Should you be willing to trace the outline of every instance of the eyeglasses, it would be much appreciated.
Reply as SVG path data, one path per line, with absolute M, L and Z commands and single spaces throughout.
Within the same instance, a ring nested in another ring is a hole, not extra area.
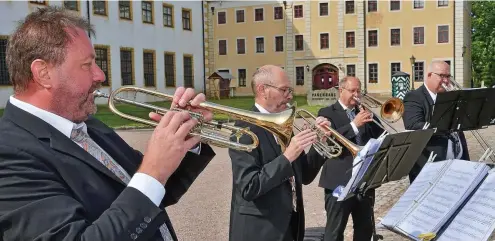
M 286 96 L 287 96 L 292 93 L 293 93 L 294 89 L 290 87 L 284 88 L 280 88 L 269 84 L 265 84 L 263 85 L 267 86 L 277 89 L 277 90 L 282 91 L 282 93 Z
M 444 79 L 449 79 L 450 80 L 453 76 L 449 74 L 440 74 L 433 72 L 431 73 L 435 74 Z
M 361 90 L 359 89 L 351 90 L 346 88 L 342 88 L 352 93 L 354 93 L 361 94 Z

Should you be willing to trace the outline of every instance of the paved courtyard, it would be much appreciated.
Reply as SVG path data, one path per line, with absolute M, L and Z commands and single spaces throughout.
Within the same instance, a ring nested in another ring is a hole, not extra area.
M 179 203 L 167 209 L 178 235 L 180 241 L 228 241 L 229 216 L 232 182 L 230 159 L 226 149 L 214 148 L 217 155 L 184 196 Z M 319 175 L 312 184 L 302 187 L 305 201 L 306 223 L 307 230 L 318 230 L 323 231 L 326 221 L 323 189 L 318 187 Z M 387 183 L 377 189 L 375 204 L 375 218 L 377 223 L 397 201 L 409 185 L 407 177 L 398 181 Z M 117 132 L 136 149 L 143 151 L 147 144 L 151 131 L 147 130 L 129 130 Z M 478 159 L 482 154 L 481 147 L 469 132 L 466 132 L 472 160 Z M 479 131 L 491 146 L 495 146 L 495 126 Z M 377 233 L 384 236 L 384 241 L 407 240 L 387 230 L 378 229 Z M 352 240 L 352 218 L 350 218 L 346 232 L 346 240 Z M 403 126 L 401 121 L 394 123 L 394 127 L 401 130 Z

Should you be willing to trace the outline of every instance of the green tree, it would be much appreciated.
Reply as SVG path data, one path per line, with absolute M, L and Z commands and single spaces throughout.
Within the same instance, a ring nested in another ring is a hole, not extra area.
M 491 86 L 495 84 L 495 1 L 472 1 L 472 12 L 471 16 L 472 24 L 472 48 L 471 50 L 473 78 L 475 86 L 480 86 L 482 81 L 484 81 L 485 86 Z

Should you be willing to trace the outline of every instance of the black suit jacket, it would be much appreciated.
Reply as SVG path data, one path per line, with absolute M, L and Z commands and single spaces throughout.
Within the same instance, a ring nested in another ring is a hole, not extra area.
M 302 188 L 302 184 L 306 185 L 312 182 L 318 173 L 318 168 L 312 168 L 304 152 L 291 164 L 284 156 L 272 133 L 260 127 L 238 120 L 235 125 L 241 127 L 247 127 L 256 134 L 259 139 L 258 147 L 249 152 L 228 149 L 232 161 L 233 179 L 233 187 L 231 205 L 229 241 L 281 241 L 289 227 L 292 211 L 291 185 L 288 178 L 294 175 L 296 184 L 298 226 L 293 228 L 297 229 L 297 235 L 293 238 L 298 241 L 303 240 L 305 226 Z M 240 139 L 240 143 L 251 143 L 251 139 L 246 136 Z M 259 111 L 255 106 L 252 111 Z
M 167 182 L 165 197 L 159 208 L 137 189 L 128 187 L 97 160 L 60 132 L 42 120 L 14 106 L 8 102 L 3 116 L 0 121 L 0 225 L 3 229 L 3 240 L 92 240 L 111 241 L 140 240 L 163 240 L 158 229 L 165 221 L 175 241 L 177 238 L 164 207 L 177 203 L 193 182 L 215 155 L 211 147 L 203 144 L 200 156 L 189 152 L 176 171 Z M 90 117 L 86 122 L 89 135 L 132 176 L 138 168 L 142 160 L 142 154 L 129 146 L 111 129 L 98 120 Z
M 403 118 L 405 129 L 410 130 L 417 130 L 422 129 L 426 122 L 429 122 L 432 116 L 432 109 L 434 102 L 425 86 L 423 85 L 415 90 L 409 92 L 405 95 L 403 103 L 404 103 L 404 111 Z M 426 162 L 432 151 L 437 155 L 434 161 L 446 160 L 446 155 L 448 143 L 448 137 L 447 133 L 435 133 L 431 138 L 416 163 L 422 167 Z M 469 154 L 465 137 L 463 132 L 458 132 L 463 150 L 463 154 L 461 159 L 469 160 Z
M 337 186 L 341 185 L 345 186 L 352 176 L 353 157 L 351 153 L 347 148 L 343 147 L 343 151 L 341 155 L 335 158 L 328 160 L 320 155 L 312 148 L 309 153 L 310 159 L 324 166 L 320 176 L 319 186 L 333 191 Z M 320 109 L 317 115 L 327 118 L 331 123 L 331 127 L 347 139 L 353 143 L 356 143 L 356 135 L 350 123 L 351 122 L 346 112 L 337 100 L 333 105 Z M 385 131 L 373 122 L 369 122 L 358 128 L 360 134 L 362 132 L 361 139 L 364 143 L 368 142 L 370 138 L 377 138 Z M 375 115 L 374 119 L 379 122 Z M 356 114 L 360 112 L 357 108 Z

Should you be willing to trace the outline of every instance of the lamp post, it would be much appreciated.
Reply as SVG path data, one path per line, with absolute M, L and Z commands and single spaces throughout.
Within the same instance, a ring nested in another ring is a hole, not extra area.
M 412 82 L 411 80 L 412 84 L 411 89 L 412 90 L 416 89 L 414 87 L 415 75 L 415 71 L 414 67 L 416 58 L 415 58 L 413 54 L 410 58 L 411 68 L 412 78 Z

